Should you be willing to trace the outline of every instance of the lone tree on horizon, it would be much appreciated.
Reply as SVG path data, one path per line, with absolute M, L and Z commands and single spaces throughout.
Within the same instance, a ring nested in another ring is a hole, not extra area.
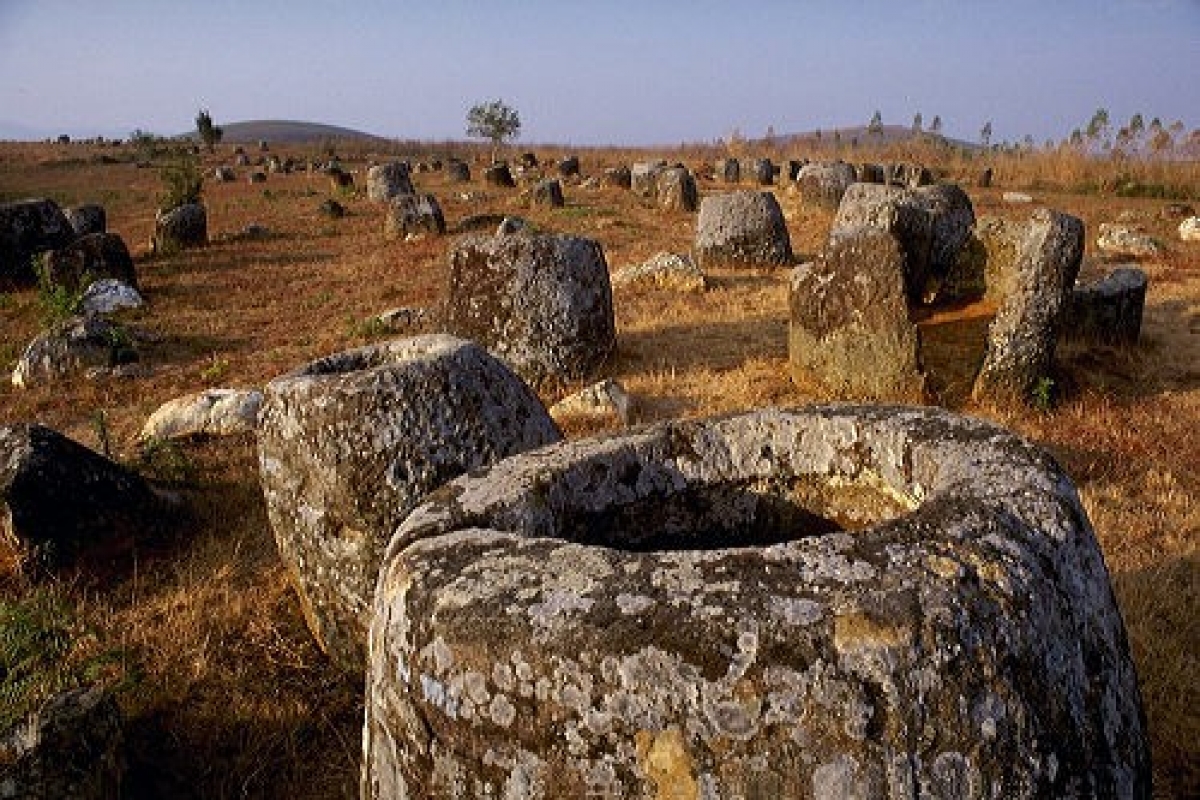
M 201 140 L 211 153 L 214 149 L 215 145 L 222 139 L 223 131 L 221 127 L 214 125 L 210 114 L 207 109 L 201 109 L 198 113 L 196 119 L 196 129 Z
M 500 99 L 475 105 L 467 112 L 467 136 L 486 139 L 492 143 L 492 162 L 495 163 L 498 149 L 504 141 L 518 136 L 521 126 L 518 112 Z

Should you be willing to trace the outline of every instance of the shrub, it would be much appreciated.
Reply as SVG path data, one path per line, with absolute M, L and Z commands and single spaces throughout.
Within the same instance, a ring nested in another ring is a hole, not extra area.
M 160 178 L 164 186 L 164 191 L 159 200 L 159 207 L 165 212 L 183 205 L 199 202 L 202 194 L 203 178 L 194 157 L 187 154 L 180 154 L 173 162 L 160 169 Z

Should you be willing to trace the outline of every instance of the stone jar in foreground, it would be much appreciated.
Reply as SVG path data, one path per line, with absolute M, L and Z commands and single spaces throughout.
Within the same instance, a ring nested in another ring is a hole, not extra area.
M 392 162 L 371 167 L 367 173 L 366 185 L 368 199 L 375 202 L 387 202 L 400 195 L 410 195 L 415 193 L 408 165 L 402 162 Z
M 1104 562 L 1074 487 L 1048 456 L 999 428 L 934 409 L 834 406 L 673 423 L 620 436 L 564 443 L 509 459 L 484 473 L 454 481 L 409 515 L 388 547 L 375 597 L 367 686 L 362 797 L 904 798 L 1150 797 L 1149 753 L 1135 672 Z
M 563 235 L 539 235 L 522 230 L 509 234 L 463 236 L 450 249 L 446 317 L 446 331 L 478 342 L 510 364 L 524 379 L 537 383 L 574 381 L 588 376 L 606 359 L 615 345 L 615 328 L 609 272 L 601 245 L 592 239 Z
M 508 456 L 561 438 L 539 399 L 509 370 L 475 344 L 442 334 L 395 340 L 326 357 L 268 383 L 259 417 L 260 474 L 269 517 L 282 557 L 295 582 L 308 623 L 323 649 L 348 671 L 362 670 L 370 602 L 381 554 L 397 525 L 428 493 L 450 479 Z
M 695 252 L 702 268 L 723 264 L 770 266 L 781 266 L 789 264 L 792 258 L 791 244 L 782 210 L 773 193 L 764 191 L 738 191 L 707 196 L 701 201 L 696 226 Z

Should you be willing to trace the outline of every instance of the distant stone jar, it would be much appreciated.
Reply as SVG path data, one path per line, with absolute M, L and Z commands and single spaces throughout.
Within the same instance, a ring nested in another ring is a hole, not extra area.
M 1101 553 L 1073 486 L 1049 457 L 1000 428 L 931 408 L 831 406 L 671 423 L 619 436 L 563 443 L 509 459 L 481 474 L 456 479 L 411 513 L 387 548 L 376 593 L 370 636 L 361 796 L 373 800 L 401 797 L 847 798 L 915 796 L 947 798 L 1149 797 L 1149 751 L 1133 662 Z

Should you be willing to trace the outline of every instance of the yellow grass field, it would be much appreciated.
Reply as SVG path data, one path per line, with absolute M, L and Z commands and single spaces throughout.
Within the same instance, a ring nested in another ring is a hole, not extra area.
M 114 457 L 155 477 L 174 479 L 194 510 L 185 531 L 49 582 L 25 579 L 10 556 L 0 566 L 0 600 L 12 608 L 57 599 L 74 638 L 66 660 L 113 684 L 127 722 L 128 797 L 357 797 L 362 682 L 334 670 L 310 638 L 276 551 L 258 483 L 254 440 L 248 437 L 186 443 L 143 459 L 134 440 L 148 415 L 169 398 L 211 387 L 257 387 L 304 362 L 378 337 L 368 319 L 393 306 L 431 306 L 442 294 L 449 237 L 387 242 L 383 234 L 383 208 L 367 201 L 361 187 L 368 159 L 387 160 L 393 154 L 344 148 L 341 161 L 356 172 L 356 192 L 335 191 L 322 173 L 271 174 L 264 184 L 250 184 L 242 167 L 235 183 L 204 182 L 211 244 L 202 249 L 152 257 L 148 248 L 161 181 L 156 168 L 138 168 L 121 147 L 0 143 L 0 200 L 49 196 L 65 206 L 97 201 L 133 253 L 148 306 L 123 318 L 152 336 L 140 349 L 148 377 L 85 379 L 22 391 L 0 380 L 0 424 L 38 420 L 96 449 L 106 436 Z M 1038 203 L 1080 216 L 1089 230 L 1088 258 L 1093 258 L 1096 226 L 1124 214 L 1168 245 L 1166 256 L 1139 264 L 1151 278 L 1141 343 L 1134 349 L 1062 347 L 1061 404 L 1050 410 L 984 408 L 969 403 L 970 358 L 982 345 L 961 335 L 982 330 L 987 318 L 929 320 L 922 331 L 936 353 L 933 382 L 942 403 L 962 413 L 996 420 L 1049 449 L 1075 480 L 1099 538 L 1130 636 L 1152 739 L 1156 797 L 1200 797 L 1200 243 L 1181 243 L 1165 199 L 1115 196 L 1104 180 L 1129 169 L 1200 207 L 1200 168 L 1196 163 L 1134 167 L 1045 156 L 996 156 L 996 185 L 974 189 L 979 164 L 931 152 L 915 154 L 963 182 L 979 214 L 1026 217 L 1031 208 L 1003 204 L 1003 190 L 1030 190 Z M 635 399 L 635 423 L 824 399 L 791 383 L 787 373 L 787 269 L 715 271 L 709 291 L 693 295 L 633 288 L 615 291 L 618 349 L 599 376 L 619 379 Z M 472 163 L 472 184 L 448 185 L 441 171 L 414 174 L 418 189 L 438 196 L 450 228 L 469 214 L 519 213 L 543 229 L 597 238 L 612 269 L 637 263 L 660 251 L 687 252 L 694 236 L 694 214 L 664 212 L 626 191 L 564 185 L 567 207 L 530 209 L 517 191 L 484 186 L 481 163 Z M 44 322 L 38 290 L 8 290 L 0 294 L 0 373 L 6 373 Z M 797 194 L 776 185 L 799 262 L 822 248 L 832 214 L 803 206 Z M 585 177 L 638 154 L 614 150 L 580 152 Z M 685 152 L 640 154 L 700 165 L 718 153 L 692 147 Z M 342 220 L 323 217 L 317 206 L 333 195 L 349 210 Z M 232 161 L 231 146 L 201 156 L 206 169 Z M 265 239 L 239 239 L 237 234 L 252 222 L 270 229 Z M 317 158 L 315 148 L 278 148 L 278 155 Z M 568 428 L 569 436 L 588 435 L 596 425 Z M 859 153 L 854 160 L 882 160 L 892 154 Z M 702 178 L 701 194 L 723 190 Z

